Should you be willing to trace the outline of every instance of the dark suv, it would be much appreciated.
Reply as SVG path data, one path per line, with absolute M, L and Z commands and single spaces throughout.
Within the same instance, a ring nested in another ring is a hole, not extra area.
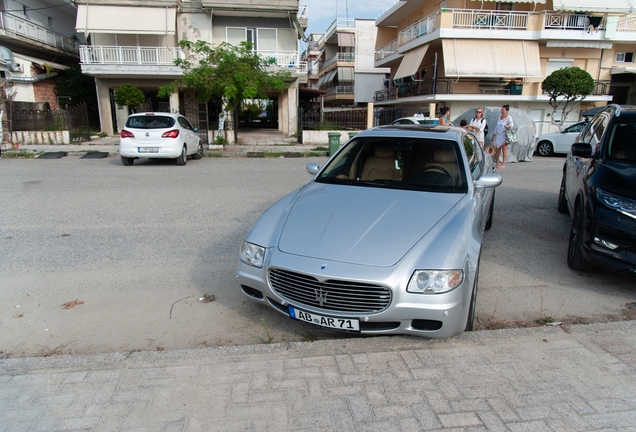
M 610 105 L 595 116 L 576 139 L 569 152 L 563 170 L 563 176 L 558 201 L 558 211 L 572 215 L 567 259 L 569 267 L 578 271 L 588 271 L 594 266 L 623 273 L 636 272 L 636 106 Z

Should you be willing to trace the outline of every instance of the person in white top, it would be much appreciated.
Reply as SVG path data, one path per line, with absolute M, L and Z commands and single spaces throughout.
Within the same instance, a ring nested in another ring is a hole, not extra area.
M 478 107 L 475 112 L 475 117 L 471 121 L 467 128 L 477 139 L 482 148 L 484 147 L 484 130 L 486 126 L 486 121 L 484 117 L 484 111 L 482 107 Z
M 508 129 L 514 127 L 514 123 L 509 113 L 509 105 L 503 105 L 501 109 L 501 114 L 498 120 L 493 134 L 492 135 L 492 141 L 496 148 L 495 165 L 498 168 L 505 168 L 505 163 L 507 159 L 508 149 L 508 145 L 506 133 Z M 500 164 L 500 155 L 503 155 L 503 159 Z

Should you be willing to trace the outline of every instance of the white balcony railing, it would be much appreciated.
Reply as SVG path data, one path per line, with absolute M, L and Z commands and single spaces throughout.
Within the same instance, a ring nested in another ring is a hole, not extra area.
M 628 15 L 620 16 L 618 22 L 617 31 L 630 32 L 636 32 L 636 14 L 632 14 Z
M 299 73 L 307 73 L 307 61 L 300 61 L 300 57 L 298 51 L 257 51 L 260 56 L 268 60 L 273 60 L 273 63 L 269 66 L 269 70 L 282 69 L 286 69 L 292 71 L 296 71 Z
M 589 25 L 587 17 L 585 15 L 577 14 L 561 14 L 545 13 L 544 28 L 547 29 L 576 30 L 581 30 L 586 29 Z
M 339 52 L 333 56 L 326 60 L 324 63 L 320 64 L 319 70 L 325 69 L 329 66 L 337 62 L 355 62 L 355 54 L 347 52 Z
M 458 9 L 452 11 L 453 18 L 452 22 L 453 28 L 495 29 L 518 30 L 526 30 L 528 25 L 529 12 L 524 12 L 505 11 L 497 10 L 490 11 L 478 10 L 462 10 Z
M 65 51 L 77 55 L 78 49 L 78 45 L 75 40 L 51 31 L 26 19 L 11 14 L 3 11 L 0 15 L 0 27 L 6 31 L 16 34 Z
M 437 19 L 438 11 L 430 15 L 407 27 L 403 30 L 398 33 L 397 43 L 399 47 L 415 39 L 423 36 L 434 31 L 437 26 Z
M 298 14 L 298 18 L 301 19 L 306 19 L 308 18 L 308 14 L 307 5 L 300 4 L 299 7 Z
M 152 47 L 130 46 L 93 46 L 83 45 L 79 48 L 81 64 L 117 64 L 140 65 L 174 65 L 174 61 L 179 58 L 184 58 L 183 53 L 179 47 Z
M 339 28 L 355 28 L 355 19 L 343 18 L 338 18 L 334 20 L 328 29 L 319 40 L 319 46 L 322 46 L 331 35 Z
M 375 60 L 377 61 L 389 56 L 397 53 L 397 38 L 389 43 L 380 48 L 375 51 Z

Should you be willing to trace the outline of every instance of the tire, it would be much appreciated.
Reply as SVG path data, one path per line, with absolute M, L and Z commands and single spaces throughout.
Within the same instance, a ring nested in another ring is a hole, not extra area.
M 181 154 L 176 160 L 177 165 L 182 166 L 186 165 L 187 161 L 187 158 L 186 147 L 184 144 Z
M 493 220 L 495 194 L 493 190 L 493 195 L 488 215 L 488 218 L 485 225 L 485 230 L 490 230 L 492 226 Z
M 200 160 L 203 156 L 203 151 L 204 153 L 203 147 L 201 143 L 199 143 L 197 151 L 192 157 L 192 158 L 196 160 Z
M 473 286 L 468 315 L 465 328 L 465 331 L 474 331 L 474 325 L 476 306 L 476 300 L 478 284 L 479 272 L 479 259 L 478 261 L 478 265 Z
M 123 165 L 128 166 L 129 166 L 133 165 L 134 161 L 134 158 L 130 158 L 122 156 L 121 155 L 121 160 Z
M 539 155 L 544 157 L 551 156 L 553 153 L 553 144 L 548 141 L 542 141 L 538 143 L 536 150 Z
M 585 260 L 582 253 L 583 241 L 583 233 L 584 217 L 582 208 L 579 204 L 575 209 L 571 227 L 568 248 L 567 262 L 569 267 L 576 271 L 587 272 L 593 269 L 593 265 Z
M 568 212 L 568 207 L 566 198 L 565 185 L 565 172 L 563 175 L 559 193 L 558 198 L 557 210 L 561 213 L 563 214 L 567 214 Z

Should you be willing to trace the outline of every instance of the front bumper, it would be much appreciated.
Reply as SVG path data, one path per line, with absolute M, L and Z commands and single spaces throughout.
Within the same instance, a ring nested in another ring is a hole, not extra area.
M 465 271 L 465 277 L 463 283 L 451 292 L 440 294 L 416 294 L 406 292 L 406 287 L 413 271 L 399 265 L 388 268 L 377 268 L 341 263 L 329 262 L 326 270 L 317 271 L 326 262 L 303 257 L 285 255 L 285 264 L 272 262 L 266 263 L 262 269 L 249 266 L 240 261 L 237 273 L 238 282 L 244 294 L 252 300 L 263 304 L 289 317 L 288 306 L 292 306 L 307 312 L 335 318 L 357 318 L 360 323 L 360 333 L 373 334 L 408 334 L 433 338 L 445 338 L 461 333 L 465 329 L 472 291 L 474 272 Z M 341 280 L 354 282 L 379 284 L 390 288 L 392 297 L 388 307 L 376 312 L 366 313 L 330 310 L 328 306 L 321 308 L 289 299 L 274 290 L 269 282 L 269 268 L 283 269 L 322 280 Z
M 636 220 L 598 205 L 594 212 L 594 220 L 590 222 L 590 227 L 586 234 L 585 246 L 583 251 L 585 259 L 593 264 L 604 269 L 621 273 L 636 273 Z

